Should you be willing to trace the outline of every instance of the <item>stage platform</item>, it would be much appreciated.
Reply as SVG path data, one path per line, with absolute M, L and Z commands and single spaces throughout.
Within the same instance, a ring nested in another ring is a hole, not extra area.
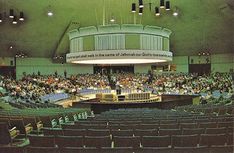
M 109 101 L 101 102 L 100 99 L 96 98 L 91 99 L 87 100 L 80 101 L 76 101 L 72 103 L 72 107 L 85 108 L 89 108 L 94 111 L 95 114 L 101 113 L 102 112 L 107 111 L 111 109 L 128 108 L 152 108 L 167 109 L 171 109 L 177 106 L 189 105 L 194 103 L 194 101 L 196 101 L 198 96 L 190 95 L 160 95 L 159 100 L 158 99 L 151 99 L 153 98 L 143 100 L 119 101 L 113 102 L 115 101 Z

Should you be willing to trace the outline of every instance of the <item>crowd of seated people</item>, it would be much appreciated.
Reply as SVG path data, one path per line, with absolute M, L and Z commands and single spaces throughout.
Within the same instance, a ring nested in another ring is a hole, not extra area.
M 231 75 L 228 74 L 216 73 L 209 75 L 204 75 L 200 76 L 196 74 L 175 73 L 163 74 L 154 74 L 153 76 L 149 76 L 149 74 L 135 74 L 122 73 L 118 74 L 112 74 L 112 76 L 115 80 L 116 83 L 120 84 L 121 88 L 126 89 L 136 89 L 139 91 L 146 91 L 150 88 L 152 92 L 160 94 L 166 93 L 167 94 L 196 94 L 207 93 L 205 98 L 209 99 L 212 95 L 213 92 L 217 91 L 222 94 L 222 93 L 226 93 L 230 97 L 234 94 L 234 89 Z M 56 93 L 60 93 L 79 94 L 80 91 L 84 89 L 110 89 L 110 81 L 107 75 L 95 74 L 81 74 L 79 75 L 72 75 L 69 77 L 64 77 L 56 75 L 25 75 L 21 80 L 15 80 L 11 78 L 1 77 L 0 87 L 5 88 L 9 95 L 14 97 L 27 99 L 34 100 L 34 101 L 40 99 L 40 97 L 47 94 Z

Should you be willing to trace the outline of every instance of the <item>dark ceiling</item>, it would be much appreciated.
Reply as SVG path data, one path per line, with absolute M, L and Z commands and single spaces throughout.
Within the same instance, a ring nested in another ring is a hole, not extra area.
M 134 16 L 131 11 L 131 3 L 138 3 L 138 0 L 67 0 L 69 1 L 61 0 L 0 0 L 0 11 L 5 22 L 0 23 L 0 57 L 14 56 L 18 52 L 24 52 L 31 57 L 52 57 L 54 53 L 59 54 L 67 53 L 69 49 L 69 41 L 66 32 L 73 29 L 87 26 L 109 24 L 109 21 L 112 16 L 116 19 L 115 24 L 134 24 Z M 142 0 L 145 4 L 143 16 L 136 15 L 136 24 L 153 25 L 164 27 L 172 30 L 171 41 L 171 49 L 175 55 L 194 55 L 203 50 L 209 50 L 212 54 L 225 53 L 229 53 L 233 52 L 234 42 L 234 34 L 233 30 L 234 24 L 234 4 L 233 0 L 170 0 L 172 10 L 168 12 L 163 11 L 160 17 L 154 16 L 154 7 L 159 5 L 159 0 Z M 13 26 L 8 17 L 9 9 L 13 9 L 18 15 L 21 10 L 25 15 L 25 22 Z M 175 17 L 171 14 L 176 5 L 179 10 L 179 16 Z M 55 14 L 51 17 L 47 17 L 47 12 L 50 8 Z M 149 4 L 151 2 L 151 11 Z

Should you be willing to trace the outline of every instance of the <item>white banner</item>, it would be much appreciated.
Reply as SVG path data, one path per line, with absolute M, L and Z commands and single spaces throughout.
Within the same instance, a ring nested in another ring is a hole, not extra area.
M 100 51 L 85 51 L 72 53 L 68 53 L 66 56 L 66 61 L 69 63 L 89 64 L 125 64 L 123 63 L 130 64 L 151 63 L 163 62 L 172 61 L 172 56 L 173 58 L 172 52 L 166 51 L 145 50 L 102 50 Z

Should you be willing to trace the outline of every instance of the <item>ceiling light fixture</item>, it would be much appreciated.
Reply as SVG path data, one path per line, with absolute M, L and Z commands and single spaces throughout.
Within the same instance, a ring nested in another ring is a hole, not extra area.
M 160 12 L 158 7 L 155 7 L 155 14 L 156 16 L 160 16 Z
M 13 18 L 12 24 L 17 24 L 17 17 L 15 15 Z
M 14 18 L 14 11 L 15 10 L 11 9 L 9 11 L 9 18 Z
M 22 12 L 20 12 L 19 20 L 22 21 L 24 21 L 24 13 Z
M 142 15 L 143 13 L 143 8 L 139 8 L 139 15 Z
M 143 0 L 139 0 L 139 8 L 143 8 L 144 7 L 143 2 Z
M 52 11 L 48 11 L 47 14 L 49 16 L 53 16 L 53 12 Z
M 173 16 L 178 16 L 179 12 L 177 7 L 176 6 L 173 12 Z
M 0 23 L 3 21 L 1 12 L 0 15 Z
M 165 6 L 167 11 L 170 10 L 170 1 L 166 1 L 166 6 Z
M 131 10 L 134 14 L 136 11 L 136 3 L 132 3 L 132 10 Z
M 164 0 L 160 0 L 160 8 L 165 8 Z

